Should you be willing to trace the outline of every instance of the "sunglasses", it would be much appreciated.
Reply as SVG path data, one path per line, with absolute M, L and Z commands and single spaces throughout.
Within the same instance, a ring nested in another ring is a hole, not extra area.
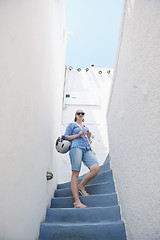
M 83 112 L 79 112 L 75 114 L 78 115 L 83 115 L 84 117 L 85 113 Z

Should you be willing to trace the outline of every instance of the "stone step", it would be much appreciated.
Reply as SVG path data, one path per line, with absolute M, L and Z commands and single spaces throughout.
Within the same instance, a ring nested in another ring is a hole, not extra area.
M 87 205 L 89 207 L 98 207 L 114 206 L 118 204 L 117 195 L 115 192 L 114 193 L 93 195 L 85 196 L 80 196 L 80 200 L 81 200 L 83 204 Z M 73 206 L 74 201 L 73 197 L 54 197 L 56 198 L 52 198 L 51 203 L 51 208 L 72 208 Z
M 102 166 L 101 164 L 99 173 L 105 172 L 109 170 L 110 170 L 110 162 L 106 161 L 108 162 L 105 162 Z M 86 173 L 82 175 L 78 178 L 83 179 L 86 174 Z
M 100 173 L 85 186 L 92 184 L 103 182 L 107 182 L 113 180 L 113 177 L 112 170 L 108 170 L 108 171 Z M 57 186 L 57 189 L 68 188 L 72 187 L 71 186 L 71 182 L 70 181 L 62 184 L 58 184 Z M 79 180 L 79 184 L 80 183 L 82 179 L 80 176 Z
M 111 159 L 109 153 L 108 154 L 103 164 L 108 163 L 106 162 L 110 162 Z
M 120 208 L 117 204 L 117 206 L 105 207 L 101 207 L 81 208 L 62 208 L 58 209 L 54 208 L 51 208 L 47 210 L 46 218 L 46 222 L 57 222 L 61 223 L 68 222 L 74 223 L 83 222 L 90 222 L 109 221 L 116 221 L 121 220 L 120 215 Z
M 102 166 L 100 166 L 100 171 L 98 175 L 91 181 L 87 184 L 85 188 L 87 192 L 92 195 L 86 196 L 80 196 L 80 201 L 89 207 L 85 208 L 73 208 L 74 199 L 73 198 L 70 186 L 70 182 L 62 184 L 58 184 L 58 188 L 55 192 L 54 197 L 51 202 L 51 208 L 47 209 L 46 218 L 45 222 L 41 223 L 39 240 L 106 240 L 126 240 L 125 226 L 123 221 L 121 219 L 120 212 L 120 208 L 118 204 L 117 196 L 113 180 L 112 170 L 110 170 L 110 158 L 108 153 L 107 158 Z M 79 181 L 81 181 L 85 175 L 84 175 L 79 178 Z
M 100 166 L 100 170 L 99 173 L 105 172 L 109 170 L 110 170 L 110 162 L 108 162 L 104 163 L 104 164 Z
M 87 185 L 85 188 L 88 193 L 92 195 L 99 194 L 110 193 L 115 191 L 114 181 L 113 183 L 113 181 L 108 181 L 110 182 L 99 183 L 95 184 Z M 72 193 L 70 188 L 66 188 L 62 189 L 59 189 L 55 190 L 54 197 L 67 197 L 72 196 Z
M 115 222 L 102 221 L 104 222 L 88 223 L 41 223 L 40 234 L 39 240 L 68 240 L 120 240 L 126 240 L 125 230 L 124 223 L 123 221 L 113 221 Z

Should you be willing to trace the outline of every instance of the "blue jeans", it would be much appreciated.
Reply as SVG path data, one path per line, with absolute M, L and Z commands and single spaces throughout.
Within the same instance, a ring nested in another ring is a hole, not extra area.
M 79 148 L 71 148 L 70 152 L 69 153 L 72 169 L 72 171 L 80 171 L 82 162 L 82 160 L 84 164 L 89 168 L 90 168 L 90 166 L 94 164 L 98 164 L 98 163 L 92 150 L 86 150 Z

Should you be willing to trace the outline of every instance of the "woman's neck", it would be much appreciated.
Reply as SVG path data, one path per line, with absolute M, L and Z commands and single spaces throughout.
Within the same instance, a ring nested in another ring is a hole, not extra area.
M 75 122 L 81 126 L 83 126 L 83 124 L 81 120 L 78 121 L 78 120 Z

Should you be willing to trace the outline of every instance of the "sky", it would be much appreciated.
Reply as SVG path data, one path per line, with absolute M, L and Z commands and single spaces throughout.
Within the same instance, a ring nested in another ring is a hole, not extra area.
M 67 67 L 71 66 L 74 68 L 86 68 L 93 64 L 98 68 L 102 67 L 107 68 L 114 68 L 116 54 L 120 27 L 122 15 L 123 0 L 66 0 L 66 14 L 67 36 L 66 63 Z

